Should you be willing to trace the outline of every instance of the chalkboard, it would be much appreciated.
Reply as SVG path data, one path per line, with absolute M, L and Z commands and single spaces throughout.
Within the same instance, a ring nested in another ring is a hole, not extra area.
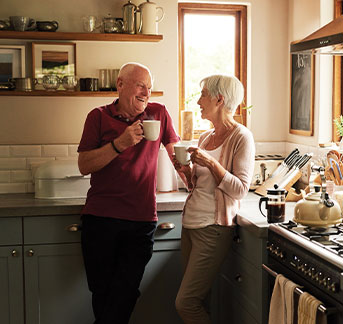
M 308 54 L 291 54 L 291 93 L 290 124 L 290 133 L 307 136 L 311 136 L 313 135 L 314 95 L 314 60 L 312 55 Z

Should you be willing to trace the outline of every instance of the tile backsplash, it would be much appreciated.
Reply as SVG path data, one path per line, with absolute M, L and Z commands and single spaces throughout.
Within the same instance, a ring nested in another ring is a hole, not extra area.
M 77 150 L 78 144 L 64 144 L 60 145 L 0 145 L 0 194 L 7 193 L 34 193 L 34 173 L 38 166 L 43 163 L 52 160 L 66 159 L 77 160 L 78 155 Z M 322 148 L 286 142 L 255 142 L 256 154 L 281 154 L 285 155 L 292 151 L 294 148 L 298 148 L 301 154 L 312 152 L 314 153 L 314 159 L 318 159 L 332 148 Z
M 66 159 L 77 160 L 78 155 L 77 150 L 78 145 L 72 144 L 66 144 L 62 145 L 0 145 L 0 194 L 5 193 L 34 193 L 34 180 L 33 175 L 38 166 L 48 161 L 53 160 Z

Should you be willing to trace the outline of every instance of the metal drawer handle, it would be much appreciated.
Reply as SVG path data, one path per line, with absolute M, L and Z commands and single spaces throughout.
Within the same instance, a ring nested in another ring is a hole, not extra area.
M 233 241 L 236 243 L 241 243 L 242 241 L 242 239 L 237 235 L 233 237 Z
M 31 257 L 34 255 L 34 250 L 30 249 L 28 252 L 28 256 Z
M 18 257 L 19 253 L 18 255 L 18 251 L 14 250 L 13 249 L 11 253 L 12 257 Z
M 162 230 L 170 230 L 175 228 L 175 224 L 170 222 L 164 222 L 166 223 L 162 223 L 158 225 L 158 228 Z
M 243 280 L 241 274 L 236 274 L 235 279 L 237 282 L 241 283 Z
M 81 226 L 78 224 L 72 224 L 68 225 L 65 229 L 70 232 L 76 232 L 81 230 Z

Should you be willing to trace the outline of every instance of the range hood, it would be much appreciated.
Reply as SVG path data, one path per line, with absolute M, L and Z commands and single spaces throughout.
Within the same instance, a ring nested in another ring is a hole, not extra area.
M 290 52 L 295 54 L 299 53 L 306 54 L 314 54 L 339 55 L 343 56 L 343 16 L 340 16 L 321 28 L 300 41 L 295 43 L 292 43 L 290 47 Z

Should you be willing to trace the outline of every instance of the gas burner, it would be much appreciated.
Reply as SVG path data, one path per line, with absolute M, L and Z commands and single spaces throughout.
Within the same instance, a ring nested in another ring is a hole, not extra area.
M 305 233 L 304 233 L 306 236 L 310 236 L 311 239 L 311 236 L 323 236 L 336 235 L 340 233 L 340 230 L 336 227 L 305 227 L 304 229 Z M 305 234 L 306 232 L 307 234 L 307 235 Z

